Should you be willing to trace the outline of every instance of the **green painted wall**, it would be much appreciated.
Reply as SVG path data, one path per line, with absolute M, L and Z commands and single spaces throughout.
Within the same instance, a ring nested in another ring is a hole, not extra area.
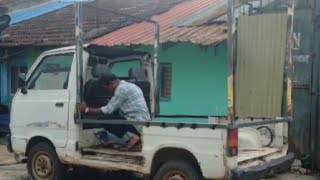
M 227 116 L 227 44 L 224 42 L 217 47 L 202 47 L 188 43 L 177 43 L 174 45 L 169 45 L 163 46 L 159 56 L 160 62 L 172 63 L 172 98 L 168 101 L 161 101 L 160 106 L 160 114 L 165 115 L 182 115 Z M 207 119 L 161 119 L 159 120 L 191 122 L 207 122 Z M 137 50 L 146 51 L 153 53 L 153 47 L 151 46 L 132 47 Z
M 5 63 L 0 66 L 6 66 L 2 68 L 6 69 L 6 71 L 1 73 L 2 78 L 8 78 L 8 79 L 4 81 L 2 79 L 1 86 L 2 88 L 1 93 L 1 103 L 10 105 L 14 94 L 11 94 L 11 67 L 23 67 L 27 66 L 28 70 L 29 69 L 41 53 L 45 51 L 47 49 L 29 48 L 25 48 L 27 49 L 23 49 L 23 51 L 19 50 L 20 53 L 10 57 L 7 61 L 11 63 Z
M 26 60 L 28 66 L 28 70 L 30 68 L 40 55 L 42 53 L 48 49 L 39 50 L 34 48 L 29 48 L 26 52 L 25 60 Z
M 130 68 L 136 67 L 140 67 L 140 63 L 137 59 L 136 61 L 124 62 L 119 63 L 115 63 L 112 67 L 112 73 L 119 77 L 128 77 L 128 73 Z

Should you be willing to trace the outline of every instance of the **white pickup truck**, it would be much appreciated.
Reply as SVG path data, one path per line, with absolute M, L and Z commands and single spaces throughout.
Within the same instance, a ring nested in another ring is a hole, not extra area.
M 110 120 L 97 120 L 92 117 L 79 116 L 76 110 L 77 98 L 77 78 L 76 47 L 68 47 L 44 52 L 36 61 L 27 74 L 25 85 L 16 93 L 12 102 L 11 120 L 10 127 L 11 132 L 8 149 L 17 155 L 27 156 L 27 168 L 31 178 L 39 180 L 54 180 L 63 179 L 65 169 L 72 167 L 87 167 L 109 171 L 125 170 L 143 175 L 146 179 L 163 180 L 171 180 L 175 179 L 188 180 L 213 179 L 259 179 L 267 175 L 285 170 L 292 164 L 294 158 L 293 154 L 287 154 L 288 146 L 288 123 L 291 119 L 281 118 L 275 119 L 253 120 L 239 119 L 233 124 L 223 118 L 208 117 L 208 124 L 172 123 L 159 122 L 156 115 L 150 122 L 145 122 Z M 144 93 L 149 108 L 157 106 L 157 102 L 153 95 L 155 85 L 149 53 L 114 49 L 93 45 L 87 45 L 83 52 L 83 100 L 91 106 L 100 106 L 107 103 L 111 96 L 100 90 L 100 86 L 96 84 L 96 78 L 103 72 L 103 68 L 112 68 L 116 63 L 137 62 L 141 66 L 131 68 L 128 77 L 119 77 L 139 86 Z M 101 124 L 131 124 L 143 126 L 141 137 L 142 141 L 142 152 L 124 152 L 116 149 L 99 146 L 99 142 L 94 134 Z M 97 127 L 93 129 L 84 128 L 89 124 L 93 124 Z

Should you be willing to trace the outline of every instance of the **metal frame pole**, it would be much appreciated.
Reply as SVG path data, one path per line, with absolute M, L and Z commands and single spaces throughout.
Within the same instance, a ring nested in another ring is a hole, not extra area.
M 228 28 L 228 42 L 227 40 L 228 46 L 228 120 L 230 124 L 235 124 L 235 101 L 234 82 L 234 40 L 233 35 L 234 15 L 234 0 L 228 0 L 228 20 L 227 24 Z
M 75 18 L 75 29 L 76 47 L 76 62 L 77 66 L 76 70 L 77 76 L 77 103 L 81 102 L 82 101 L 83 83 L 83 51 L 82 32 L 82 4 L 80 3 L 76 3 L 75 6 Z
M 156 104 L 158 88 L 157 86 L 158 78 L 158 58 L 159 54 L 160 38 L 160 27 L 159 23 L 155 22 L 154 24 L 155 32 L 154 51 L 154 70 L 153 68 L 154 74 L 154 93 L 153 102 L 151 106 L 151 113 L 152 119 L 155 119 L 156 113 Z

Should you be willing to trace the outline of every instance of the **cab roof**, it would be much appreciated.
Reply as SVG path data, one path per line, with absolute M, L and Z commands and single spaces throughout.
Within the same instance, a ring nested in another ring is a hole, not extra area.
M 129 50 L 120 48 L 110 47 L 98 45 L 90 44 L 87 44 L 83 45 L 85 51 L 87 51 L 90 55 L 111 59 L 127 56 L 141 56 L 150 55 L 148 52 L 138 51 Z M 57 53 L 63 51 L 74 52 L 76 51 L 76 47 L 74 46 L 68 46 L 70 47 L 66 47 L 55 49 L 50 50 L 45 53 Z
M 83 48 L 91 55 L 103 57 L 110 58 L 115 58 L 127 56 L 140 56 L 151 55 L 147 52 L 139 51 L 134 51 L 125 49 L 110 47 L 95 45 L 91 44 Z

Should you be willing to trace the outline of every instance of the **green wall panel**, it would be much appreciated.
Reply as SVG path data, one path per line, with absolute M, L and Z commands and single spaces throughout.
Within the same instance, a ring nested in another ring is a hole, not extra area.
M 180 115 L 227 116 L 227 58 L 226 54 L 227 50 L 226 43 L 224 42 L 217 47 L 203 47 L 187 43 L 176 43 L 173 45 L 164 45 L 159 55 L 160 62 L 172 63 L 172 98 L 168 101 L 160 101 L 160 114 L 165 115 Z M 165 121 L 186 122 L 207 122 L 207 119 L 166 119 L 162 118 L 157 120 Z M 137 50 L 147 51 L 152 54 L 153 50 L 152 46 L 141 46 L 133 48 Z

